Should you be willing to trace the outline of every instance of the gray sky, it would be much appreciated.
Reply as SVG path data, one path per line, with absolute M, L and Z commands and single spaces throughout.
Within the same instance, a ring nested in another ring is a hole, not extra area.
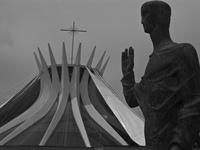
M 69 28 L 75 20 L 77 28 L 87 30 L 87 33 L 79 33 L 75 38 L 75 54 L 78 47 L 78 43 L 82 42 L 82 64 L 86 64 L 94 46 L 97 46 L 95 58 L 93 65 L 95 67 L 98 61 L 105 50 L 107 50 L 106 57 L 111 56 L 109 63 L 105 72 L 104 77 L 114 90 L 123 98 L 120 80 L 122 76 L 121 71 L 121 52 L 127 47 L 132 46 L 135 50 L 135 67 L 136 81 L 139 82 L 141 77 L 143 74 L 150 55 L 152 51 L 152 44 L 149 35 L 145 34 L 141 25 L 140 9 L 141 5 L 147 0 L 0 0 L 0 78 L 0 91 L 5 90 L 28 77 L 37 73 L 37 67 L 34 59 L 33 52 L 37 52 L 37 48 L 39 46 L 49 64 L 49 58 L 47 44 L 50 43 L 58 64 L 61 62 L 62 42 L 66 42 L 68 58 L 71 56 L 71 36 L 66 32 L 61 32 L 60 28 Z M 172 10 L 171 28 L 170 28 L 172 39 L 176 42 L 187 42 L 193 44 L 197 51 L 198 55 L 200 55 L 199 49 L 200 49 L 200 0 L 164 0 L 171 6 Z

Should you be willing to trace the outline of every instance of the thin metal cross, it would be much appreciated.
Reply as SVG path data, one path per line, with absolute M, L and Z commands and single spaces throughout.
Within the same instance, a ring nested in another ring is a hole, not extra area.
M 80 32 L 88 32 L 84 30 L 80 30 L 75 26 L 75 22 L 73 22 L 73 26 L 72 26 L 68 29 L 61 29 L 61 31 L 69 31 L 69 32 L 72 36 L 72 47 L 71 60 L 71 65 L 73 62 L 73 55 L 74 41 L 74 35 L 77 35 L 79 31 Z

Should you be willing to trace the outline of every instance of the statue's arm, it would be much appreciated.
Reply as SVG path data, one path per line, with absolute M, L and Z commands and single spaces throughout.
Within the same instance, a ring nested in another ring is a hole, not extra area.
M 136 101 L 134 88 L 135 82 L 135 78 L 133 70 L 134 66 L 134 51 L 132 47 L 128 48 L 130 49 L 125 49 L 124 53 L 123 51 L 122 54 L 121 61 L 123 77 L 121 81 L 123 88 L 123 92 L 125 99 L 127 103 L 130 107 L 134 107 L 138 106 L 137 99 Z
M 138 105 L 136 97 L 136 93 L 134 88 L 135 82 L 135 78 L 133 70 L 132 72 L 127 73 L 122 79 L 121 81 L 123 89 L 123 93 L 126 101 L 129 106 L 129 107 L 134 108 L 132 107 L 137 107 Z

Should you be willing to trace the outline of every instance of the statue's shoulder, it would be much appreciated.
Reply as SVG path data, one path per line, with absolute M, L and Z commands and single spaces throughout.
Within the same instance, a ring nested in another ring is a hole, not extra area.
M 162 47 L 160 51 L 163 50 L 166 52 L 167 51 L 171 52 L 169 51 L 180 50 L 195 50 L 195 49 L 192 44 L 188 43 L 172 43 L 167 45 L 163 47 Z
M 194 50 L 195 49 L 193 45 L 189 43 L 178 43 L 177 45 L 178 47 L 183 48 L 189 50 L 189 49 Z
M 196 50 L 192 44 L 188 43 L 180 43 L 176 46 L 178 46 L 180 50 L 180 52 L 182 55 L 182 56 L 192 59 L 197 57 L 197 53 Z
M 196 51 L 192 44 L 188 43 L 173 43 L 168 45 L 163 48 L 165 50 L 164 53 L 168 54 L 169 53 L 174 55 L 178 55 L 179 56 L 183 54 L 183 55 L 186 54 L 187 56 L 187 53 L 195 53 Z M 162 51 L 160 51 L 161 52 L 162 54 Z
M 173 45 L 174 46 L 170 48 L 173 49 L 179 50 L 179 52 L 184 53 L 191 53 L 196 52 L 196 51 L 193 45 L 189 43 L 177 43 Z

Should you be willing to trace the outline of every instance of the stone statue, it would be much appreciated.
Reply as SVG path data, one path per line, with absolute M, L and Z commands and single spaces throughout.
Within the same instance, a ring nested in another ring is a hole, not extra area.
M 160 1 L 152 1 L 142 4 L 141 11 L 142 23 L 145 32 L 149 34 L 153 44 L 153 52 L 150 56 L 144 75 L 139 83 L 135 83 L 135 79 L 133 70 L 134 66 L 134 51 L 132 47 L 122 52 L 122 69 L 123 77 L 121 81 L 122 83 L 124 96 L 130 108 L 140 106 L 145 118 L 145 137 L 147 150 L 191 150 L 194 146 L 195 142 L 199 135 L 200 119 L 200 69 L 198 57 L 195 49 L 191 44 L 185 43 L 178 44 L 172 41 L 169 31 L 171 11 L 170 7 L 167 3 Z

